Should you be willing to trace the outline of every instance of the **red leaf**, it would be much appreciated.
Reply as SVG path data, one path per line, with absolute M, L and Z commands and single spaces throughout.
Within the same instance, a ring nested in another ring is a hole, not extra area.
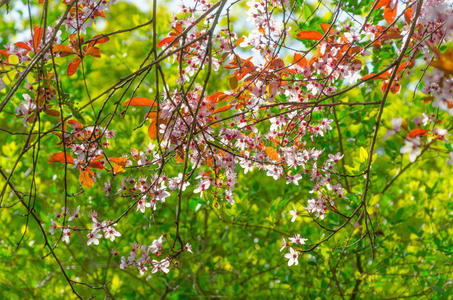
M 52 49 L 52 51 L 56 53 L 61 52 L 70 54 L 74 54 L 76 53 L 73 48 L 72 48 L 69 46 L 58 44 L 60 45 L 55 45 Z
M 91 47 L 91 48 L 89 47 L 88 49 L 84 49 L 85 51 L 84 55 L 86 56 L 87 55 L 92 55 L 94 57 L 99 57 L 97 58 L 101 57 L 100 50 L 99 48 L 95 47 Z
M 295 63 L 299 66 L 302 67 L 307 66 L 307 62 L 306 58 L 302 55 L 298 53 L 296 53 L 294 54 L 293 63 Z
M 81 170 L 80 173 L 79 180 L 82 185 L 89 188 L 93 185 L 93 181 L 94 173 L 88 168 L 85 170 Z
M 375 8 L 376 10 L 382 7 L 386 7 L 390 4 L 390 0 L 377 0 L 375 1 L 379 1 Z M 374 7 L 374 2 L 373 5 Z
M 67 72 L 68 76 L 72 76 L 77 71 L 78 67 L 81 62 L 81 58 L 78 56 L 76 56 L 68 66 Z
M 74 160 L 67 152 L 66 154 L 66 158 L 64 152 L 60 152 L 55 154 L 54 154 L 49 158 L 48 163 L 58 162 L 63 163 L 65 163 L 74 164 Z
M 426 130 L 424 129 L 418 128 L 413 130 L 408 133 L 408 138 L 411 139 L 412 139 L 418 136 L 426 136 L 427 134 L 426 135 Z
M 8 57 L 11 55 L 6 51 L 4 50 L 0 50 L 0 54 L 5 55 L 3 56 Z
M 97 161 L 91 161 L 89 164 L 90 167 L 98 169 L 104 169 L 104 165 L 101 162 Z
M 57 110 L 49 109 L 45 109 L 45 113 L 50 116 L 54 116 L 58 117 L 60 114 Z
M 227 104 L 229 105 L 225 105 L 214 110 L 212 113 L 213 114 L 225 111 L 231 108 L 232 106 L 232 104 Z
M 397 3 L 396 1 L 395 6 L 392 10 L 390 7 L 385 7 L 384 10 L 384 19 L 389 23 L 387 24 L 392 24 L 394 21 L 396 17 L 397 9 Z
M 216 103 L 218 102 L 218 98 L 223 95 L 226 95 L 222 92 L 217 92 L 211 95 L 206 97 L 209 102 Z
M 375 73 L 371 73 L 363 76 L 362 79 L 363 80 L 364 80 L 368 79 L 372 77 L 374 78 L 371 79 L 370 80 L 384 79 L 388 79 L 390 75 L 390 73 L 388 72 L 384 72 L 386 73 L 381 74 L 377 76 L 376 76 L 376 75 Z M 377 77 L 375 77 L 372 76 L 375 76 Z
M 39 46 L 43 37 L 43 29 L 40 27 L 35 25 L 34 29 L 33 40 L 33 44 L 35 52 L 38 52 Z
M 320 40 L 323 36 L 322 34 L 316 31 L 301 31 L 295 36 L 300 39 L 315 40 Z
M 279 156 L 277 150 L 275 148 L 271 147 L 266 147 L 265 150 L 266 155 L 271 159 L 275 161 L 277 161 L 279 160 Z
M 169 36 L 171 37 L 167 37 L 160 41 L 157 45 L 159 47 L 161 47 L 166 44 L 169 44 L 177 37 L 173 36 Z
M 17 47 L 28 50 L 29 51 L 31 51 L 32 50 L 29 45 L 23 42 L 16 42 L 14 45 Z
M 75 129 L 82 129 L 83 127 L 81 123 L 75 120 L 68 120 L 68 122 L 66 123 L 68 123 Z
M 408 7 L 404 13 L 405 19 L 408 24 L 410 24 L 412 19 L 412 15 L 413 13 L 411 7 Z
M 130 100 L 123 103 L 123 106 L 140 106 L 153 107 L 157 107 L 157 103 L 153 100 L 145 97 L 135 97 Z
M 400 89 L 400 85 L 399 82 L 395 81 L 394 81 L 391 86 L 390 90 L 393 94 L 397 94 L 398 93 Z
M 157 122 L 156 124 L 155 119 L 152 119 L 150 126 L 148 128 L 148 134 L 151 139 L 155 139 L 157 136 Z
M 229 65 L 224 65 L 224 68 L 227 69 L 234 69 L 238 68 L 238 66 L 233 64 L 227 64 Z
M 332 33 L 333 29 L 332 27 L 331 29 L 331 25 L 326 23 L 321 23 L 320 25 L 324 33 L 328 32 L 329 30 L 329 34 Z M 330 31 L 329 29 L 330 27 Z
M 92 40 L 89 44 L 90 47 L 96 45 L 94 44 L 99 44 L 104 43 L 108 41 L 109 41 L 109 37 L 102 37 L 101 35 L 97 35 L 92 38 L 93 42 Z

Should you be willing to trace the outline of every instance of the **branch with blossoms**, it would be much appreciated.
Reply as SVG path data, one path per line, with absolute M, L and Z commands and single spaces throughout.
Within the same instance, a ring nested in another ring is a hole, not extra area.
M 35 162 L 44 155 L 39 152 L 42 142 L 57 137 L 53 150 L 45 159 L 49 169 L 64 165 L 64 198 L 59 209 L 46 225 L 55 239 L 52 245 L 43 229 L 45 243 L 75 295 L 80 297 L 72 283 L 95 288 L 94 284 L 72 280 L 54 251 L 62 241 L 69 246 L 74 233 L 86 233 L 82 242 L 91 248 L 104 242 L 111 244 L 136 233 L 121 230 L 131 215 L 150 220 L 160 233 L 146 237 L 138 235 L 128 254 L 115 252 L 120 258 L 120 269 L 136 268 L 140 275 L 166 274 L 180 264 L 178 256 L 192 253 L 192 240 L 181 230 L 186 195 L 198 194 L 204 205 L 227 210 L 239 200 L 234 190 L 243 173 L 258 172 L 289 185 L 309 185 L 309 196 L 301 202 L 293 201 L 293 209 L 287 209 L 292 227 L 290 233 L 277 227 L 232 220 L 216 213 L 219 219 L 231 225 L 264 229 L 282 234 L 282 251 L 288 246 L 288 266 L 298 265 L 299 254 L 313 251 L 356 220 L 365 223 L 366 232 L 374 255 L 374 236 L 372 219 L 367 210 L 373 164 L 384 113 L 391 95 L 398 95 L 405 76 L 421 64 L 433 66 L 432 72 L 425 75 L 423 89 L 426 112 L 412 122 L 399 115 L 394 118 L 383 140 L 402 138 L 400 154 L 408 154 L 409 162 L 381 191 L 386 192 L 396 179 L 435 144 L 443 143 L 448 163 L 453 164 L 453 150 L 450 144 L 453 88 L 453 50 L 439 51 L 439 46 L 452 38 L 453 22 L 448 17 L 453 11 L 447 2 L 417 0 L 403 4 L 396 1 L 376 0 L 363 23 L 341 20 L 342 8 L 339 0 L 329 23 L 320 23 L 309 28 L 296 21 L 300 14 L 297 1 L 253 0 L 247 2 L 247 34 L 234 32 L 230 12 L 238 2 L 216 1 L 197 1 L 180 3 L 172 18 L 169 31 L 159 38 L 157 31 L 157 1 L 153 0 L 153 15 L 148 22 L 130 28 L 89 36 L 89 28 L 97 19 L 106 17 L 113 1 L 82 0 L 70 2 L 53 27 L 34 26 L 29 40 L 15 42 L 0 51 L 0 65 L 5 76 L 0 79 L 0 90 L 6 89 L 6 95 L 0 105 L 0 113 L 13 108 L 26 140 L 12 168 L 0 171 L 6 182 L 2 188 L 2 202 L 7 188 L 11 188 L 26 210 L 42 228 L 41 211 L 36 212 L 31 199 L 36 199 L 36 177 L 41 173 L 36 162 L 31 165 L 30 200 L 26 204 L 23 194 L 13 184 L 19 163 L 31 150 Z M 90 96 L 85 63 L 101 58 L 110 41 L 118 34 L 131 32 L 152 25 L 152 40 L 139 67 L 94 97 Z M 343 134 L 336 114 L 339 109 L 352 109 L 365 107 L 376 114 L 368 151 L 364 150 L 364 171 L 359 174 L 347 174 L 345 166 L 345 152 L 341 143 Z M 93 189 L 103 189 L 102 199 L 118 201 L 118 209 L 113 217 L 86 204 L 77 205 L 69 193 L 70 185 L 79 189 L 74 195 L 82 195 Z M 82 78 L 88 99 L 77 108 L 62 87 L 65 77 Z M 125 153 L 112 147 L 119 133 L 131 135 L 147 124 L 147 145 L 131 145 Z M 297 222 L 303 211 L 327 235 L 317 241 L 299 235 Z M 346 94 L 354 89 L 378 86 L 382 93 L 379 101 L 347 101 Z M 385 48 L 395 49 L 395 58 L 386 65 L 379 65 L 370 72 L 369 64 Z M 354 203 L 348 178 L 364 177 L 358 203 Z M 139 114 L 142 119 L 133 130 L 116 125 L 114 121 Z M 326 146 L 335 126 L 340 140 L 340 153 Z M 172 209 L 170 203 L 176 206 L 173 219 L 159 229 L 160 219 Z M 333 226 L 324 220 L 331 214 L 339 215 L 343 221 Z M 154 91 L 144 92 L 143 85 L 155 83 Z M 382 10 L 382 23 L 372 14 Z M 44 130 L 44 122 L 52 123 L 51 129 Z M 75 174 L 79 180 L 69 181 L 70 174 Z M 14 135 L 11 129 L 2 129 L 6 134 Z M 57 64 L 56 59 L 64 62 L 64 67 Z

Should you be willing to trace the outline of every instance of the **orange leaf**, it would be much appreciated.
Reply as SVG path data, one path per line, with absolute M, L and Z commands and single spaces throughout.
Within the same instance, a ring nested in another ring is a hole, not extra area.
M 101 57 L 100 49 L 96 47 L 90 47 L 85 51 L 84 55 L 92 55 L 94 57 Z
M 145 119 L 151 119 L 152 121 L 156 121 L 155 120 L 157 117 L 157 112 L 155 111 L 151 111 L 149 112 L 145 115 Z M 162 121 L 160 118 L 159 120 L 160 124 Z
M 109 41 L 109 37 L 102 37 L 101 35 L 97 35 L 92 38 L 93 42 L 92 40 L 89 44 L 90 47 L 96 45 L 94 44 L 99 44 L 104 43 L 108 41 Z
M 89 164 L 90 167 L 98 169 L 104 169 L 104 165 L 101 162 L 97 161 L 91 161 Z
M 142 106 L 153 107 L 157 107 L 157 103 L 155 101 L 145 97 L 135 97 L 130 100 L 123 103 L 123 106 Z
M 231 76 L 229 79 L 229 84 L 230 88 L 234 90 L 235 89 L 238 87 L 238 78 L 237 80 L 236 76 Z
M 397 3 L 396 1 L 395 6 L 392 10 L 390 7 L 385 7 L 384 10 L 384 19 L 389 23 L 387 24 L 392 24 L 394 21 L 396 17 L 397 9 Z
M 418 136 L 426 136 L 427 134 L 426 135 L 426 130 L 424 129 L 418 128 L 413 130 L 408 133 L 408 138 L 411 139 L 412 139 Z
M 181 149 L 177 149 L 175 158 L 176 160 L 176 162 L 180 163 L 184 162 L 184 151 Z
M 324 33 L 328 32 L 329 30 L 329 34 L 332 33 L 333 29 L 332 27 L 331 29 L 331 25 L 326 23 L 321 23 L 320 25 Z M 329 29 L 330 27 L 330 31 Z
M 74 159 L 67 153 L 66 152 L 66 157 L 64 152 L 60 152 L 55 154 L 54 154 L 49 158 L 48 163 L 58 162 L 63 163 L 75 164 L 74 163 Z
M 157 122 L 156 124 L 155 119 L 152 119 L 152 121 L 149 127 L 148 128 L 148 134 L 151 139 L 155 139 L 157 136 L 158 131 L 157 130 Z
M 67 72 L 68 76 L 72 76 L 77 71 L 78 67 L 81 62 L 81 58 L 77 56 L 72 61 L 68 66 Z
M 391 89 L 390 89 L 393 94 L 397 94 L 399 91 L 400 90 L 400 86 L 399 82 L 395 81 L 394 81 L 391 86 Z
M 80 170 L 80 173 L 79 180 L 82 185 L 89 188 L 92 187 L 93 183 L 93 179 L 94 173 L 88 168 L 85 170 Z
M 277 161 L 279 160 L 279 156 L 277 150 L 275 148 L 271 147 L 266 147 L 265 150 L 266 155 L 271 159 L 275 161 Z
M 160 41 L 157 45 L 159 47 L 161 47 L 166 44 L 169 44 L 177 37 L 173 36 L 169 36 L 171 37 L 167 37 Z
M 35 52 L 38 52 L 38 49 L 40 44 L 43 37 L 43 29 L 40 27 L 35 25 L 34 28 L 33 40 L 33 44 Z
M 294 54 L 293 63 L 295 63 L 301 67 L 307 66 L 307 62 L 306 58 L 302 55 L 298 53 L 296 53 Z
M 432 96 L 427 96 L 429 97 L 424 97 L 424 102 L 425 104 L 429 102 L 434 100 L 434 97 Z
M 235 43 L 235 47 L 236 47 L 242 43 L 245 39 L 245 37 L 243 36 L 239 38 Z
M 56 110 L 51 109 L 47 109 L 46 108 L 45 113 L 50 116 L 55 116 L 57 117 L 61 114 Z
M 222 92 L 217 92 L 211 95 L 206 97 L 209 102 L 216 103 L 218 102 L 218 98 L 223 95 L 225 94 Z
M 127 157 L 125 156 L 121 157 L 118 157 L 120 158 L 114 157 L 109 158 L 109 161 L 125 166 L 127 162 Z
M 225 65 L 224 68 L 227 69 L 234 69 L 238 68 L 238 66 L 233 64 L 227 64 L 229 65 Z
M 225 111 L 231 108 L 232 106 L 232 104 L 227 104 L 229 105 L 225 105 L 218 108 L 213 111 L 212 114 L 213 114 Z
M 284 67 L 284 63 L 282 59 L 278 58 L 273 60 L 272 60 L 270 64 L 270 67 L 273 69 L 280 69 Z
M 58 44 L 60 45 L 55 45 L 52 49 L 52 51 L 56 53 L 59 52 L 74 54 L 76 54 L 75 53 L 74 49 L 69 46 Z
M 432 61 L 430 65 L 436 68 L 441 70 L 447 74 L 453 75 L 453 49 L 449 49 L 444 53 L 440 53 L 436 48 L 429 47 L 433 50 L 436 49 L 437 51 L 433 52 L 436 54 L 437 59 L 433 61 Z
M 404 16 L 407 23 L 410 24 L 411 22 L 413 13 L 411 7 L 408 7 L 404 13 Z
M 83 127 L 81 123 L 75 120 L 71 119 L 72 120 L 68 120 L 67 123 L 68 123 L 75 129 L 82 129 Z
M 301 31 L 295 36 L 300 39 L 315 40 L 320 40 L 323 36 L 322 34 L 316 31 Z
M 370 80 L 383 79 L 388 79 L 390 75 L 389 71 L 384 73 L 379 75 L 375 77 L 374 78 L 373 76 L 377 75 L 375 73 L 371 73 L 363 76 L 362 79 L 362 80 L 366 80 L 367 79 L 373 77 L 373 78 Z
M 390 0 L 380 0 L 379 1 L 377 5 L 375 7 L 376 10 L 382 7 L 386 7 L 390 4 Z M 374 7 L 374 2 L 373 5 Z M 375 0 L 377 1 L 378 1 L 378 0 Z
M 27 44 L 23 42 L 16 42 L 14 45 L 17 47 L 25 49 L 29 51 L 31 51 L 31 49 L 28 44 Z
M 114 163 L 113 168 L 114 174 L 118 174 L 126 172 L 125 171 L 124 167 L 126 166 L 127 161 L 127 157 L 123 156 L 124 157 L 117 158 L 115 157 L 109 158 L 109 162 L 110 161 Z

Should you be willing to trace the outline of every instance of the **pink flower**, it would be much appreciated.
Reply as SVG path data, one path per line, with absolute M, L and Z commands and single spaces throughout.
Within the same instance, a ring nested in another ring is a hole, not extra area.
M 54 234 L 55 230 L 57 227 L 54 221 L 53 220 L 52 218 L 51 221 L 51 227 L 49 231 L 51 234 L 52 235 Z
M 88 246 L 92 244 L 99 245 L 99 240 L 97 240 L 103 236 L 97 231 L 99 230 L 96 229 L 89 233 L 88 233 L 87 237 L 90 239 L 87 242 L 87 244 Z
M 298 255 L 297 251 L 293 251 L 295 250 L 291 247 L 289 249 L 290 252 L 286 254 L 285 255 L 284 257 L 288 259 L 288 266 L 292 266 L 294 263 L 294 265 L 298 265 Z
M 295 209 L 291 210 L 290 211 L 290 215 L 292 216 L 291 221 L 292 222 L 294 222 L 299 214 L 299 212 Z
M 184 245 L 184 250 L 189 252 L 192 253 L 193 253 L 192 250 L 192 248 L 190 244 L 188 243 L 186 243 L 185 247 Z
M 166 258 L 161 261 L 153 260 L 152 263 L 154 267 L 152 271 L 152 273 L 156 273 L 158 271 L 163 271 L 164 273 L 168 273 L 169 271 L 168 266 L 169 268 L 170 263 L 168 258 Z
M 105 235 L 104 235 L 106 239 L 111 239 L 109 240 L 114 241 L 116 237 L 122 236 L 121 235 L 121 233 L 120 233 L 113 228 L 113 226 L 109 226 L 106 230 Z
M 142 213 L 146 213 L 145 212 L 146 207 L 150 207 L 151 205 L 150 203 L 145 201 L 146 197 L 145 196 L 143 197 L 139 200 L 138 199 L 137 206 L 137 210 L 135 211 L 139 211 L 139 209 Z
M 289 247 L 289 245 L 284 237 L 282 237 L 282 247 L 280 248 L 280 252 L 284 250 L 288 245 Z
M 294 243 L 297 244 L 301 245 L 305 244 L 305 242 L 309 239 L 303 238 L 302 237 L 301 239 L 300 234 L 296 234 L 294 237 L 290 237 L 289 240 Z
M 68 244 L 70 240 L 70 234 L 71 236 L 70 228 L 67 228 L 63 229 L 62 241 Z
M 409 153 L 409 158 L 410 162 L 414 162 L 418 155 L 420 155 L 421 151 L 420 146 L 421 142 L 419 137 L 415 137 L 415 138 L 411 140 L 407 139 L 405 141 L 405 145 L 400 149 L 400 153 L 402 154 Z

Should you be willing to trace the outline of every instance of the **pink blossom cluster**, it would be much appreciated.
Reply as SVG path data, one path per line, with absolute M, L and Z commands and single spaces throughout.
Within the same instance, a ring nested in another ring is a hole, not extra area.
M 79 31 L 85 33 L 86 29 L 94 25 L 97 17 L 105 17 L 105 13 L 109 11 L 110 7 L 116 0 L 79 0 L 71 9 L 65 20 L 63 22 L 67 30 L 74 31 Z M 71 2 L 68 0 L 63 0 L 67 5 Z
M 130 254 L 127 258 L 122 255 L 121 260 L 120 268 L 125 269 L 131 266 L 135 266 L 141 275 L 146 274 L 149 269 L 151 269 L 151 273 L 161 272 L 168 273 L 171 266 L 178 266 L 179 262 L 175 260 L 175 256 L 167 256 L 160 258 L 165 251 L 163 245 L 165 242 L 166 235 L 162 235 L 156 239 L 149 245 L 141 245 L 136 243 L 132 245 Z M 182 251 L 186 251 L 192 253 L 192 249 L 190 244 L 186 243 Z

